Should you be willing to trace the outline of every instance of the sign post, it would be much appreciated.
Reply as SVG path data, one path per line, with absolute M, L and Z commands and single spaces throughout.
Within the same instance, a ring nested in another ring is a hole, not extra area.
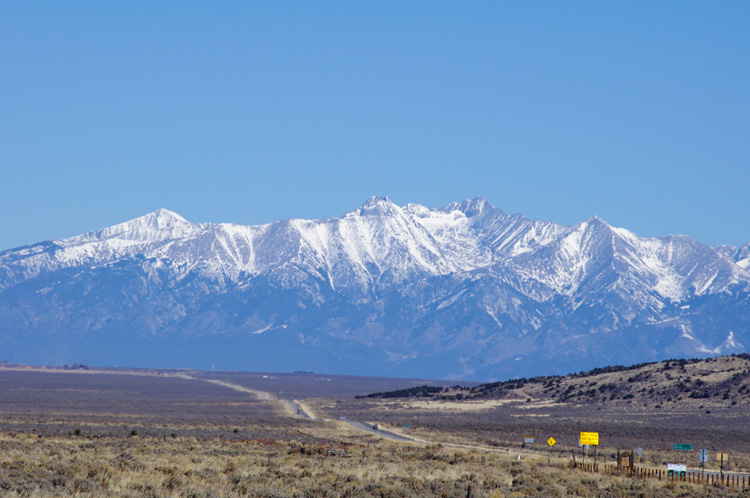
M 599 432 L 580 432 L 580 444 L 588 450 L 588 447 L 591 445 L 595 446 L 595 464 L 597 456 L 596 448 L 599 444 Z
M 673 449 L 677 451 L 692 451 L 692 444 L 678 443 L 674 443 L 673 445 Z M 688 457 L 686 454 L 685 460 L 686 464 L 684 465 L 687 465 L 688 461 Z
M 706 473 L 705 472 L 705 464 L 708 460 L 708 450 L 706 449 L 700 449 L 699 452 L 699 461 L 701 464 L 702 474 Z
M 550 453 L 548 459 L 548 466 L 551 462 L 552 448 L 556 443 L 556 440 L 552 437 L 550 437 L 547 441 L 548 444 L 550 449 Z
M 728 461 L 728 453 L 724 452 L 720 452 L 719 454 L 720 462 L 720 474 L 723 479 L 723 466 L 725 461 Z

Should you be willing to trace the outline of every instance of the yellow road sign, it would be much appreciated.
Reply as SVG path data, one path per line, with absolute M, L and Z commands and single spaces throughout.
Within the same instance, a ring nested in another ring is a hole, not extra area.
M 596 432 L 580 432 L 580 445 L 599 445 L 599 434 Z
M 547 442 L 550 447 L 556 444 L 556 440 L 552 437 L 550 437 L 547 441 Z

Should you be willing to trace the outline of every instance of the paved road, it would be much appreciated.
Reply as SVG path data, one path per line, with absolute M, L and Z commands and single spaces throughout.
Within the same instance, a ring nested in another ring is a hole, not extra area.
M 250 394 L 263 401 L 276 400 L 275 396 L 268 392 L 252 389 L 236 384 L 219 380 L 197 378 L 184 374 L 177 374 L 177 376 L 185 379 L 196 380 L 200 380 L 231 389 Z M 288 399 L 280 399 L 280 401 L 288 405 L 294 415 L 299 418 L 312 419 L 312 418 L 296 401 Z
M 299 418 L 312 419 L 312 417 L 306 412 L 304 410 L 296 401 L 287 399 L 281 400 L 288 404 L 295 416 Z
M 263 401 L 274 399 L 270 393 L 252 389 L 240 385 L 218 380 L 197 378 L 186 374 L 176 374 L 176 377 L 191 380 L 199 380 L 242 392 L 250 394 Z
M 350 425 L 356 428 L 379 436 L 389 440 L 405 442 L 420 442 L 416 440 L 407 436 L 380 429 L 373 429 L 373 425 L 360 422 L 352 421 L 347 421 Z
M 287 399 L 279 399 L 270 393 L 262 391 L 250 389 L 240 385 L 218 380 L 203 379 L 183 374 L 177 374 L 178 377 L 193 380 L 200 380 L 224 387 L 256 396 L 259 400 L 268 401 L 273 400 L 288 404 L 295 417 L 315 420 L 296 401 Z M 379 436 L 387 440 L 425 444 L 426 442 L 407 436 L 381 429 L 374 429 L 372 424 L 348 420 L 348 422 L 352 427 L 371 434 Z M 444 446 L 460 448 L 468 448 L 460 445 L 445 444 Z M 495 450 L 487 450 L 485 451 L 498 452 Z

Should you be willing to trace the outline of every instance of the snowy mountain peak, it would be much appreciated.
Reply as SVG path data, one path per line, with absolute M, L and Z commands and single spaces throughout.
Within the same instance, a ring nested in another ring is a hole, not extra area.
M 347 357 L 353 369 L 366 365 L 381 373 L 465 377 L 511 375 L 524 363 L 531 372 L 543 363 L 577 370 L 581 361 L 589 365 L 647 361 L 657 356 L 701 353 L 727 347 L 727 331 L 733 331 L 732 344 L 750 344 L 750 246 L 710 248 L 685 236 L 644 238 L 594 216 L 571 227 L 507 214 L 479 196 L 436 209 L 417 204 L 396 205 L 387 197 L 371 197 L 359 208 L 339 218 L 316 220 L 287 220 L 255 226 L 190 222 L 166 208 L 96 232 L 0 252 L 0 348 L 11 360 L 58 336 L 63 344 L 102 344 L 88 338 L 117 337 L 134 352 L 130 359 L 114 355 L 110 361 L 119 365 L 138 358 L 158 340 L 170 352 L 181 347 L 203 361 L 208 336 L 225 337 L 229 346 L 216 353 L 223 358 L 236 353 L 245 366 L 297 369 L 301 356 L 329 369 L 331 357 Z M 103 353 L 92 346 L 90 357 L 101 363 Z M 242 342 L 261 334 L 265 343 Z M 398 364 L 377 359 L 398 355 Z M 51 347 L 55 356 L 63 347 Z
M 401 210 L 398 206 L 390 200 L 388 196 L 378 197 L 380 196 L 372 196 L 362 206 L 359 211 L 359 215 L 376 214 L 382 215 L 391 213 L 395 210 Z
M 183 237 L 191 233 L 194 225 L 176 213 L 165 209 L 161 209 L 137 218 L 68 240 L 76 242 L 95 240 L 122 239 L 144 241 L 158 241 Z
M 388 204 L 393 204 L 388 196 L 377 196 L 373 195 L 365 201 L 362 207 L 364 209 L 375 207 L 379 205 Z
M 585 225 L 593 227 L 602 227 L 613 228 L 607 222 L 598 216 L 594 215 L 583 222 Z
M 733 261 L 738 251 L 736 247 L 729 245 L 720 245 L 714 248 L 715 251 L 731 261 Z
M 737 265 L 745 269 L 750 270 L 750 242 L 749 242 L 737 250 L 735 258 L 735 261 Z
M 167 226 L 171 223 L 188 223 L 183 217 L 176 213 L 172 211 L 162 208 L 159 209 L 142 217 L 154 223 L 158 226 Z
M 122 226 L 126 225 L 132 228 L 140 228 L 145 227 L 162 230 L 182 226 L 188 226 L 192 224 L 175 212 L 162 208 L 155 211 L 116 226 Z
M 448 204 L 439 210 L 445 212 L 460 211 L 470 218 L 476 216 L 484 212 L 492 210 L 498 210 L 491 203 L 481 196 L 478 196 L 471 199 L 467 199 L 459 203 L 455 202 Z
M 739 266 L 746 269 L 750 269 L 750 242 L 738 248 L 728 245 L 723 245 L 717 246 L 714 250 L 729 260 L 735 263 Z

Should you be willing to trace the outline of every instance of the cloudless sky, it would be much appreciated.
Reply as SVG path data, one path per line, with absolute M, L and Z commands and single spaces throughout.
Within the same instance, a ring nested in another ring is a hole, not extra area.
M 370 195 L 388 195 L 397 204 L 418 203 L 433 207 L 480 195 L 507 212 L 572 225 L 594 215 L 646 237 L 683 233 L 710 245 L 742 245 L 750 238 L 750 1 L 530 2 L 357 1 L 175 2 L 20 2 L 0 0 L 0 250 L 44 240 L 72 236 L 167 208 L 194 222 L 264 223 L 286 218 L 336 217 L 361 206 Z

